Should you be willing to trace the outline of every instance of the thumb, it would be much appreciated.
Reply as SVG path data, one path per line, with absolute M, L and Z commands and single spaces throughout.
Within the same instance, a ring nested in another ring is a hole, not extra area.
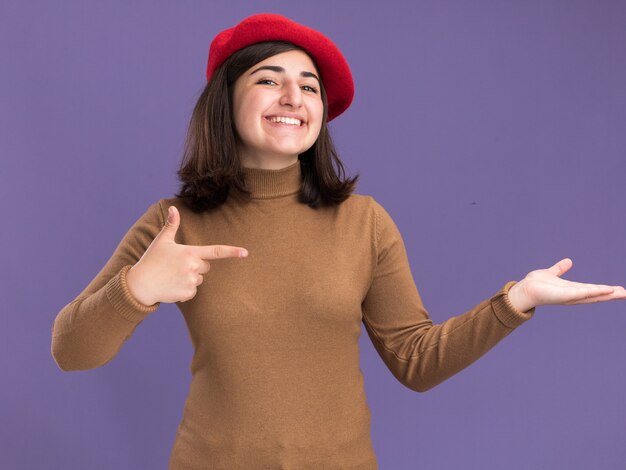
M 573 264 L 572 260 L 569 258 L 564 258 L 549 268 L 550 272 L 559 277 L 561 276 L 571 268 Z
M 176 233 L 180 224 L 180 214 L 175 206 L 169 206 L 168 211 L 168 215 L 166 223 L 162 229 L 161 233 L 161 237 L 163 237 L 170 241 L 174 241 Z

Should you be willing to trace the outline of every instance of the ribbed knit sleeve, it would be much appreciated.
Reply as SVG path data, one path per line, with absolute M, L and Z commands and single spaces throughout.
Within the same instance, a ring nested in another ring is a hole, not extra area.
M 380 204 L 374 201 L 376 216 L 376 245 L 377 261 L 371 286 L 363 302 L 363 322 L 375 348 L 389 369 L 400 382 L 410 389 L 422 392 L 430 389 L 474 362 L 517 327 L 534 315 L 534 308 L 526 312 L 515 310 L 508 297 L 508 291 L 517 281 L 507 282 L 494 296 L 483 301 L 467 312 L 450 318 L 439 324 L 433 324 L 423 304 L 413 279 L 402 237 L 392 218 Z
M 164 225 L 164 216 L 160 201 L 149 207 L 127 232 L 106 264 L 81 293 L 58 313 L 53 323 L 51 351 L 55 361 L 62 370 L 83 370 L 99 367 L 110 361 L 119 351 L 123 344 L 131 335 L 140 322 L 159 307 L 159 303 L 149 306 L 143 305 L 133 298 L 128 289 L 126 282 L 126 273 L 140 258 Z

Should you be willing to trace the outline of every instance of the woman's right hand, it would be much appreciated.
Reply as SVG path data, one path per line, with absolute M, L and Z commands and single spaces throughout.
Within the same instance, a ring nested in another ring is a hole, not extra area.
M 175 243 L 175 235 L 180 224 L 180 215 L 176 207 L 169 206 L 167 223 L 157 235 L 139 260 L 126 274 L 126 282 L 131 295 L 140 303 L 149 306 L 159 302 L 171 303 L 193 299 L 197 292 L 197 286 L 203 282 L 203 275 L 209 271 L 210 267 L 209 260 L 215 259 L 247 256 L 247 251 L 240 247 L 221 245 L 194 246 Z

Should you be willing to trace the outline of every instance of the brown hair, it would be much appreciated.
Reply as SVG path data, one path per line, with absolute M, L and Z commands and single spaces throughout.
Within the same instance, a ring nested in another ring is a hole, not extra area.
M 294 49 L 306 51 L 293 43 L 278 41 L 253 44 L 234 53 L 219 67 L 205 87 L 196 103 L 190 120 L 183 157 L 177 174 L 182 184 L 179 191 L 175 196 L 181 198 L 193 211 L 198 213 L 216 208 L 225 202 L 231 185 L 249 196 L 237 150 L 237 135 L 232 114 L 232 94 L 235 81 L 249 68 L 271 56 Z M 302 173 L 302 183 L 298 197 L 299 201 L 313 208 L 328 205 L 340 205 L 354 190 L 360 174 L 350 179 L 345 177 L 345 171 L 335 149 L 327 124 L 327 99 L 324 85 L 320 84 L 324 113 L 319 135 L 315 143 L 298 157 Z

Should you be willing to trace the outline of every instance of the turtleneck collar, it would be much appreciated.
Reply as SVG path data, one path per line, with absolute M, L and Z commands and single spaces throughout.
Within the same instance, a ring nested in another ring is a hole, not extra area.
M 242 167 L 248 188 L 251 192 L 251 198 L 256 199 L 267 199 L 290 195 L 298 192 L 301 185 L 301 166 L 299 160 L 282 169 L 263 169 L 246 167 Z

